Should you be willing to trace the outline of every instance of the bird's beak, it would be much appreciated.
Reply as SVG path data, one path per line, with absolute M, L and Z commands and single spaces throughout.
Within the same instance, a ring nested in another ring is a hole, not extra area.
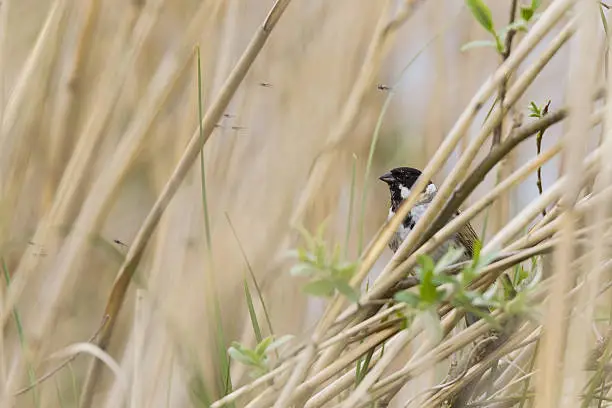
M 388 172 L 379 177 L 379 181 L 380 180 L 388 184 L 389 184 L 395 181 L 395 179 L 391 172 Z

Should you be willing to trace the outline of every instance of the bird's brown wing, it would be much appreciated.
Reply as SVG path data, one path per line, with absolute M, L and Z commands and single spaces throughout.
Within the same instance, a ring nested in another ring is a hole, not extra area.
M 475 242 L 479 239 L 476 233 L 470 223 L 468 222 L 460 229 L 457 235 L 457 238 L 460 244 L 464 246 L 469 257 L 469 259 L 473 257 L 474 246 Z

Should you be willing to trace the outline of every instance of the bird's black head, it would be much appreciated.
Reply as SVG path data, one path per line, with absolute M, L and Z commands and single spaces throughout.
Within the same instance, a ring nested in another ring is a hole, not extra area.
M 391 170 L 378 178 L 387 184 L 389 188 L 391 196 L 391 203 L 392 211 L 395 212 L 402 202 L 410 193 L 413 186 L 422 173 L 417 169 L 409 167 L 399 167 Z M 435 187 L 430 180 L 425 192 L 432 195 L 435 194 Z

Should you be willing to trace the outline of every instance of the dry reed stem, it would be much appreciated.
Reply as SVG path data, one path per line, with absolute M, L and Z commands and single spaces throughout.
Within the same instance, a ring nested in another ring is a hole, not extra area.
M 133 332 L 133 366 L 131 382 L 130 402 L 129 405 L 130 408 L 138 408 L 143 407 L 142 403 L 143 399 L 142 390 L 143 382 L 141 378 L 142 362 L 142 351 L 145 346 L 145 334 L 147 327 L 143 302 L 145 294 L 141 288 L 136 291 L 136 297 Z
M 277 0 L 263 23 L 254 35 L 247 48 L 228 77 L 218 95 L 211 104 L 204 117 L 201 124 L 202 137 L 200 137 L 200 128 L 196 129 L 172 175 L 147 216 L 136 237 L 118 273 L 104 313 L 110 317 L 102 332 L 98 343 L 103 350 L 107 347 L 119 312 L 123 303 L 126 291 L 147 244 L 164 211 L 200 152 L 201 148 L 207 141 L 238 87 L 291 0 Z M 94 360 L 90 368 L 87 380 L 82 393 L 81 406 L 86 407 L 90 406 L 100 367 L 98 360 Z
M 446 339 L 442 342 L 432 348 L 431 342 L 427 341 L 419 351 L 400 369 L 384 377 L 371 387 L 367 398 L 363 399 L 358 406 L 364 405 L 373 401 L 372 397 L 378 392 L 385 390 L 385 394 L 390 390 L 404 385 L 408 381 L 425 372 L 429 369 L 436 363 L 443 360 L 449 356 L 472 342 L 484 334 L 489 329 L 483 321 L 479 321 L 465 330 L 452 337 Z M 450 314 L 445 316 L 441 323 L 444 331 L 448 333 L 458 320 L 456 314 L 456 309 Z M 494 318 L 499 315 L 495 313 Z
M 498 360 L 509 353 L 514 350 L 523 343 L 534 341 L 538 338 L 539 334 L 538 330 L 534 328 L 532 324 L 527 323 L 519 330 L 512 335 L 511 338 L 505 341 L 489 354 L 485 359 L 469 369 L 469 371 L 459 380 L 448 387 L 438 392 L 422 405 L 425 408 L 434 408 L 443 402 L 456 396 L 456 393 L 463 388 L 474 379 L 483 374 L 490 366 L 493 362 Z
M 85 343 L 77 343 L 64 348 L 49 357 L 52 358 L 64 359 L 81 353 L 86 353 L 90 354 L 110 368 L 125 393 L 129 390 L 128 380 L 123 371 L 116 361 L 106 352 L 92 343 L 87 342 Z
M 17 138 L 23 130 L 19 127 L 27 117 L 24 118 L 23 111 L 28 112 L 32 115 L 34 111 L 25 109 L 26 105 L 37 99 L 34 94 L 37 86 L 43 86 L 50 71 L 50 65 L 54 50 L 57 44 L 61 29 L 60 24 L 66 10 L 66 2 L 62 0 L 55 0 L 51 6 L 44 24 L 40 31 L 35 44 L 16 83 L 4 108 L 3 116 L 2 129 L 0 136 L 0 145 L 2 149 L 0 159 L 0 189 L 4 198 L 11 183 L 11 177 L 15 176 L 17 171 L 16 167 L 17 153 L 21 151 L 20 147 L 25 142 Z
M 0 7 L 0 124 L 4 124 L 4 115 L 6 99 L 6 66 L 5 61 L 7 61 L 6 50 L 6 44 L 8 20 L 8 12 L 10 5 L 10 0 L 5 0 Z M 6 395 L 7 374 L 6 371 L 5 344 L 5 340 L 3 335 L 0 335 L 0 395 Z M 4 291 L 2 291 L 2 296 L 4 296 Z M 0 232 L 2 231 L 2 227 L 0 227 Z M 2 307 L 0 302 L 0 311 Z
M 274 381 L 275 377 L 279 376 L 293 366 L 298 361 L 295 359 L 291 359 L 285 361 L 280 365 L 274 369 L 258 378 L 252 382 L 245 385 L 235 390 L 231 393 L 216 401 L 211 406 L 211 408 L 219 408 L 227 405 L 251 391 L 255 390 L 261 386 L 267 384 L 271 381 Z
M 120 28 L 120 34 L 115 38 L 114 51 L 109 57 L 107 68 L 99 86 L 99 94 L 96 98 L 96 114 L 90 116 L 82 131 L 83 137 L 80 137 L 58 187 L 56 194 L 58 198 L 54 203 L 49 215 L 49 222 L 53 225 L 62 225 L 68 221 L 68 214 L 77 198 L 77 192 L 83 185 L 83 181 L 88 173 L 88 169 L 93 159 L 95 151 L 99 144 L 104 131 L 125 89 L 126 83 L 138 57 L 142 52 L 144 44 L 151 36 L 161 10 L 166 0 L 155 0 L 147 3 L 145 7 L 140 14 L 131 13 Z M 123 42 L 127 40 L 127 50 Z M 136 25 L 132 24 L 136 18 Z M 139 10 L 129 10 L 135 12 Z
M 553 258 L 555 275 L 548 305 L 547 316 L 538 362 L 541 371 L 537 378 L 537 390 L 535 404 L 539 407 L 576 406 L 580 403 L 579 394 L 585 383 L 585 377 L 581 369 L 586 352 L 585 341 L 570 341 L 569 347 L 581 345 L 567 355 L 568 359 L 563 367 L 569 371 L 565 376 L 559 368 L 564 358 L 564 347 L 568 329 L 566 317 L 570 310 L 564 295 L 571 287 L 574 276 L 581 276 L 582 269 L 575 270 L 571 267 L 575 251 L 573 237 L 578 217 L 575 208 L 575 202 L 582 187 L 581 178 L 582 161 L 587 145 L 587 135 L 590 129 L 589 114 L 591 107 L 591 93 L 595 86 L 594 82 L 595 76 L 591 47 L 596 35 L 597 19 L 596 4 L 586 1 L 576 3 L 577 21 L 577 37 L 572 49 L 570 75 L 580 77 L 582 81 L 576 81 L 571 84 L 569 90 L 569 102 L 572 113 L 568 120 L 568 129 L 564 137 L 565 178 L 567 179 L 561 204 L 563 212 L 561 216 L 561 240 Z M 577 322 L 581 326 L 577 335 L 584 337 L 590 330 Z M 573 378 L 568 382 L 564 382 L 568 375 Z
M 74 360 L 79 355 L 74 355 L 54 368 L 38 378 L 31 384 L 15 392 L 14 396 L 16 397 L 25 393 L 29 391 L 40 384 L 49 379 L 53 376 L 59 371 L 64 368 Z M 102 325 L 99 328 L 87 342 L 88 343 L 92 343 L 100 332 Z
M 349 396 L 342 404 L 341 407 L 346 408 L 354 406 L 360 401 L 361 401 L 368 391 L 379 379 L 390 364 L 395 360 L 397 355 L 401 352 L 412 339 L 411 332 L 413 330 L 404 330 L 392 339 L 385 347 L 385 353 L 374 367 L 373 366 L 360 383 L 356 387 L 354 391 Z
M 508 241 L 515 236 L 527 226 L 527 224 L 537 216 L 537 211 L 540 211 L 562 195 L 564 187 L 566 188 L 567 179 L 563 177 L 536 199 L 531 202 L 500 231 L 483 248 L 481 252 L 483 254 L 493 253 L 501 248 Z M 584 163 L 584 172 L 578 176 L 580 180 L 584 180 L 591 176 L 596 169 L 595 165 L 597 161 L 601 156 L 601 150 L 596 150 L 588 156 Z
M 51 174 L 46 185 L 45 201 L 51 201 L 60 181 L 64 167 L 64 160 L 68 160 L 66 145 L 70 145 L 76 134 L 79 115 L 79 98 L 84 92 L 83 85 L 86 68 L 86 63 L 93 47 L 94 33 L 96 22 L 100 9 L 100 0 L 90 0 L 87 4 L 82 3 L 80 8 L 86 9 L 80 14 L 84 14 L 82 26 L 79 31 L 77 43 L 72 57 L 71 66 L 62 76 L 59 87 L 63 88 L 56 99 L 51 125 L 50 143 L 48 157 L 49 167 Z
M 52 3 L 42 28 L 38 33 L 36 41 L 17 79 L 4 108 L 2 127 L 0 134 L 0 189 L 1 197 L 0 208 L 4 214 L 9 215 L 0 222 L 1 245 L 4 247 L 10 239 L 18 235 L 15 230 L 19 230 L 20 215 L 21 199 L 27 186 L 27 173 L 20 168 L 22 164 L 34 159 L 35 153 L 31 146 L 45 142 L 39 136 L 39 130 L 44 121 L 39 118 L 44 112 L 44 94 L 38 91 L 50 86 L 53 70 L 57 64 L 59 44 L 64 31 L 67 8 L 66 1 L 57 1 Z M 2 62 L 8 64 L 9 59 Z
M 491 395 L 491 399 L 497 395 L 501 395 L 513 392 L 516 385 L 527 377 L 535 374 L 526 372 L 530 371 L 524 367 L 529 367 L 535 354 L 537 343 L 535 344 L 530 344 L 523 348 L 516 356 L 509 360 L 506 367 L 496 380 L 492 388 L 497 391 Z
M 408 371 L 397 372 L 392 374 L 386 379 L 377 384 L 372 391 L 370 400 L 362 403 L 358 406 L 366 406 L 372 402 L 386 395 L 394 389 L 397 389 L 398 385 L 394 385 L 393 381 L 397 382 L 398 377 L 405 375 L 410 375 L 410 378 L 426 369 L 412 366 L 413 361 L 409 361 L 403 370 L 409 367 Z M 461 345 L 454 344 L 456 338 L 454 337 L 446 340 L 438 346 L 431 352 L 433 353 L 439 350 L 443 351 L 444 355 L 437 355 L 436 361 L 443 359 L 451 353 L 454 352 L 468 344 L 465 341 L 466 332 L 470 331 L 470 335 L 473 339 L 473 329 L 474 325 L 460 333 L 458 337 L 464 338 Z M 550 290 L 549 285 L 544 284 L 537 289 L 530 297 L 530 303 L 538 303 L 543 302 L 545 297 Z M 579 285 L 566 294 L 565 298 L 567 302 L 573 303 L 577 295 L 582 288 L 582 284 Z M 508 352 L 518 348 L 522 347 L 531 343 L 534 332 L 532 333 L 529 341 L 521 342 L 516 346 L 511 347 Z M 493 313 L 496 316 L 504 318 L 496 312 Z M 411 372 L 418 368 L 417 374 Z M 447 347 L 452 347 L 449 354 Z M 612 262 L 609 266 L 612 267 Z M 390 381 L 391 377 L 394 380 Z M 483 322 L 479 321 L 477 324 Z M 539 330 L 537 327 L 535 330 Z
M 319 408 L 339 395 L 355 383 L 355 373 L 352 369 L 348 371 L 328 385 L 319 392 L 315 394 L 308 400 L 304 406 L 306 408 Z M 370 366 L 375 366 L 378 362 L 382 354 L 381 349 L 377 349 L 372 356 L 370 362 Z

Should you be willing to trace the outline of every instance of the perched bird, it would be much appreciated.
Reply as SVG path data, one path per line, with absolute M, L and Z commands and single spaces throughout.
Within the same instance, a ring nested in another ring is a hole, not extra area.
M 380 177 L 379 179 L 387 184 L 389 188 L 391 198 L 388 219 L 392 218 L 398 209 L 411 192 L 413 186 L 422 173 L 417 169 L 409 167 L 399 167 L 391 170 Z M 390 249 L 395 253 L 402 243 L 408 236 L 414 228 L 419 219 L 422 217 L 434 198 L 438 190 L 436 185 L 430 181 L 424 191 L 420 193 L 418 200 L 395 233 L 389 244 Z M 438 247 L 434 252 L 429 254 L 436 263 L 447 251 L 453 243 L 456 247 L 463 248 L 465 252 L 463 257 L 458 261 L 464 261 L 472 259 L 474 243 L 478 239 L 475 232 L 468 222 L 464 227 L 451 238 Z M 475 315 L 467 314 L 466 319 L 468 325 L 478 320 Z

